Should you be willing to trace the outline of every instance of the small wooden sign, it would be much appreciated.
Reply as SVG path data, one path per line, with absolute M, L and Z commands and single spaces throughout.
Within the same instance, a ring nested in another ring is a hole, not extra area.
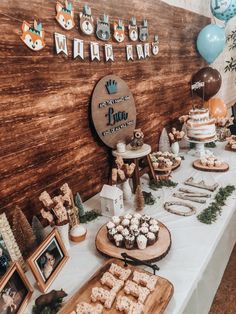
M 105 145 L 114 149 L 119 141 L 124 141 L 132 136 L 134 130 L 136 125 L 136 110 L 133 96 L 126 83 L 120 78 L 114 75 L 109 75 L 104 77 L 97 83 L 92 96 L 92 117 L 95 128 L 100 138 Z

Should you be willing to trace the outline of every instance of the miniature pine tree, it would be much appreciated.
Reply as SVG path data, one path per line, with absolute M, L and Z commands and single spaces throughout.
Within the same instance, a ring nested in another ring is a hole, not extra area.
M 144 208 L 145 200 L 144 202 L 144 197 L 142 192 L 141 187 L 142 186 L 138 185 L 135 192 L 135 203 L 136 211 L 140 211 Z
M 35 236 L 31 227 L 27 219 L 21 209 L 17 206 L 16 207 L 13 216 L 13 226 L 12 230 L 21 252 L 24 257 L 27 257 L 34 248 L 35 248 L 36 240 Z
M 33 216 L 32 223 L 32 228 L 34 235 L 35 235 L 37 244 L 43 243 L 41 242 L 44 240 L 45 236 L 45 231 L 39 219 L 35 216 Z
M 83 203 L 79 193 L 77 191 L 75 198 L 75 204 L 79 210 L 79 217 L 83 217 L 85 215 L 85 211 Z

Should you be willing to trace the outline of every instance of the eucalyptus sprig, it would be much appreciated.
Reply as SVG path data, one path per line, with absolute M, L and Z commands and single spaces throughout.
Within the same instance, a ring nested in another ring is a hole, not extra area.
M 155 191 L 162 188 L 163 187 L 176 187 L 178 183 L 171 181 L 173 180 L 167 179 L 169 180 L 161 180 L 157 181 L 151 180 L 149 183 L 150 190 L 151 189 Z
M 225 204 L 225 202 L 229 196 L 231 196 L 235 189 L 235 186 L 233 185 L 227 185 L 226 187 L 222 188 L 221 187 L 216 195 L 215 194 L 214 202 L 213 202 L 197 216 L 198 220 L 203 223 L 207 224 L 211 224 L 217 220 L 218 215 L 220 215 L 222 211 L 222 208 Z

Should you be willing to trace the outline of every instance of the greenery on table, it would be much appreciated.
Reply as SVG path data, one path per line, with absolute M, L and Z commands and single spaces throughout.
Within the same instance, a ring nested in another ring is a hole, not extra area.
M 222 188 L 220 188 L 214 199 L 214 202 L 213 202 L 197 216 L 198 220 L 203 223 L 207 224 L 211 224 L 217 220 L 218 215 L 220 215 L 222 211 L 222 208 L 225 204 L 225 202 L 230 195 L 234 192 L 235 188 L 235 186 L 233 185 L 227 185 L 226 187 Z
M 57 299 L 59 300 L 55 301 L 48 305 L 43 307 L 37 306 L 35 305 L 33 308 L 32 313 L 35 314 L 56 314 L 61 309 L 62 305 L 63 299 Z
M 100 216 L 101 216 L 100 214 L 93 210 L 85 212 L 84 211 L 84 215 L 83 216 L 79 216 L 80 223 L 87 223 L 96 219 Z
M 143 194 L 145 205 L 154 205 L 156 201 L 154 196 L 153 196 L 151 192 L 146 192 L 144 191 L 142 192 Z
M 207 148 L 215 148 L 216 147 L 216 143 L 214 142 L 209 142 L 211 143 L 206 143 L 204 146 Z
M 229 50 L 231 50 L 236 49 L 236 30 L 233 30 L 227 37 L 227 41 L 229 44 Z M 228 60 L 226 61 L 225 72 L 230 71 L 236 71 L 236 59 L 232 57 Z
M 169 180 L 157 180 L 159 181 L 151 180 L 149 183 L 150 190 L 151 189 L 155 191 L 162 188 L 163 187 L 175 187 L 179 184 L 178 183 L 171 181 L 173 180 L 167 179 Z

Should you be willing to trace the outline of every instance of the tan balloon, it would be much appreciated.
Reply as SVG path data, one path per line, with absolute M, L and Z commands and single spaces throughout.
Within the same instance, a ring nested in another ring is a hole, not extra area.
M 209 101 L 205 102 L 205 107 L 208 108 L 210 113 L 211 117 L 216 118 L 225 118 L 227 115 L 227 107 L 223 100 L 219 98 L 211 98 Z

